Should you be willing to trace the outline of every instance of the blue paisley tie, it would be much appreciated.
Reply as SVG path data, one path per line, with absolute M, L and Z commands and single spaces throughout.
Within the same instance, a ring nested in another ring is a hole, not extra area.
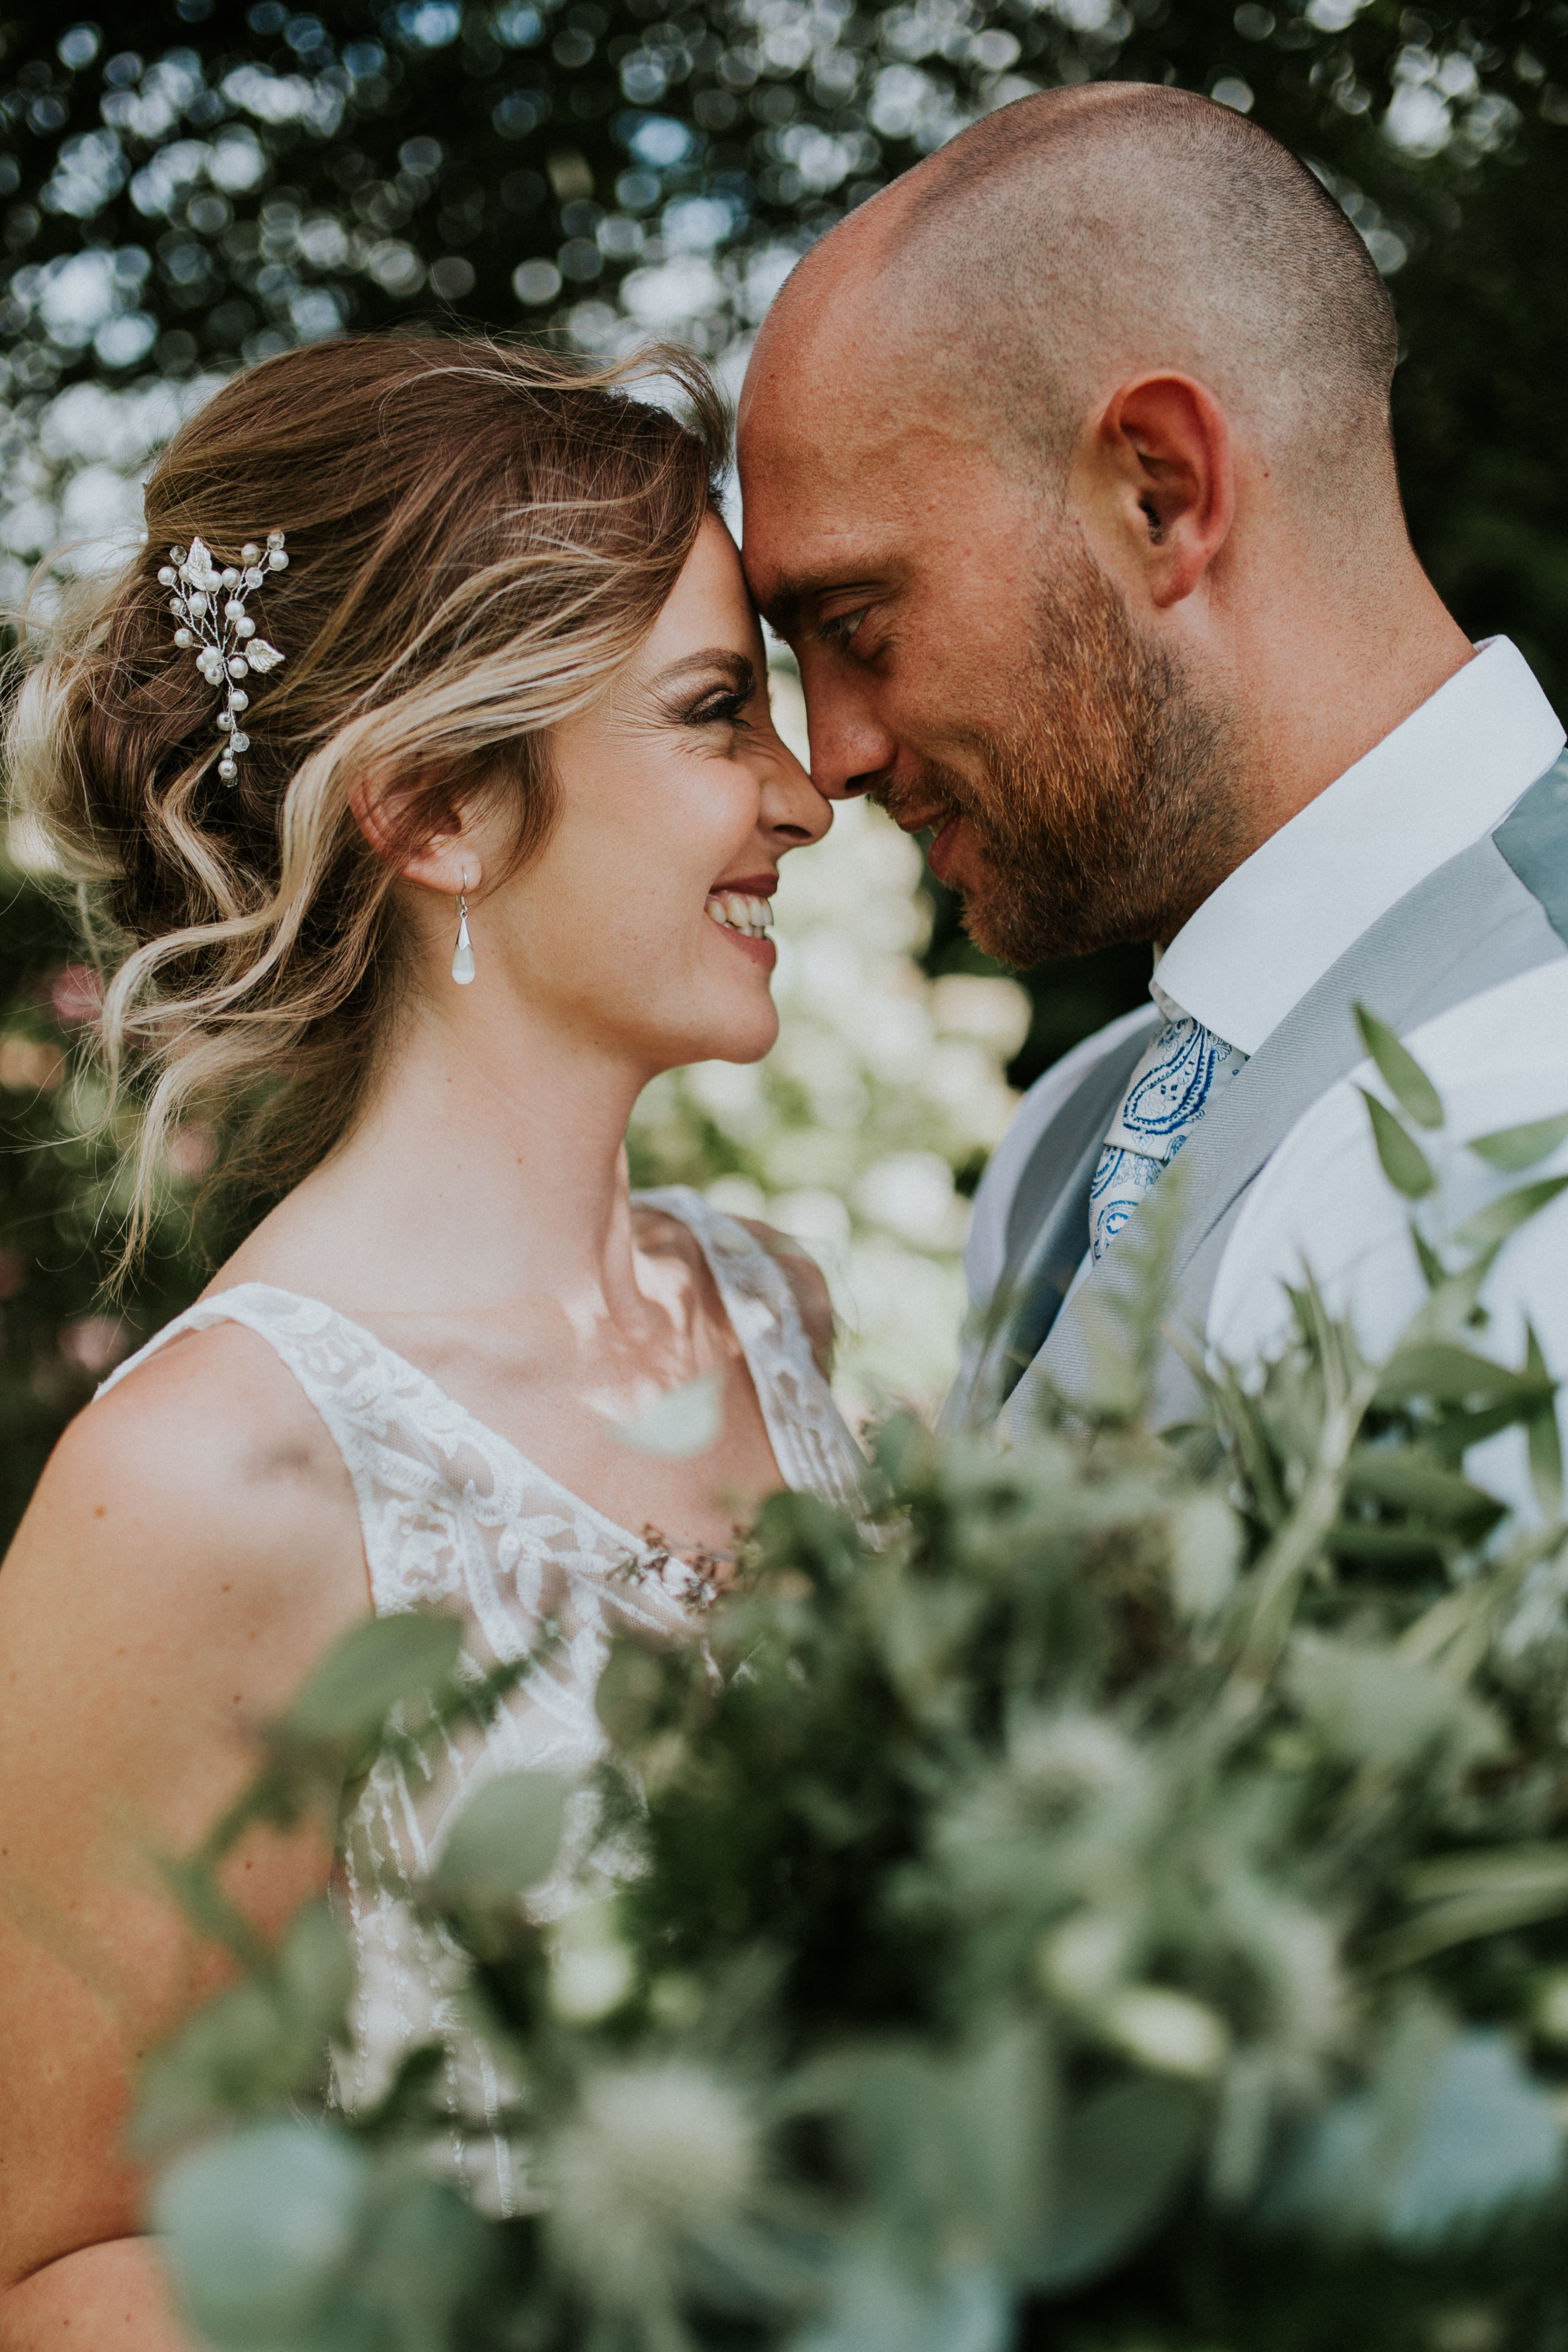
M 1134 1069 L 1120 1110 L 1110 1127 L 1096 1169 L 1089 1200 L 1092 1256 L 1097 1263 L 1203 1116 L 1214 1087 L 1239 1073 L 1249 1059 L 1185 1013 L 1155 987 L 1151 992 L 1166 1019 Z

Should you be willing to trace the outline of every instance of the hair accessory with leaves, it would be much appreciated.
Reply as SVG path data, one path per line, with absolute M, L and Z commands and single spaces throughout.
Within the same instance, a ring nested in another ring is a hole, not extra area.
M 287 568 L 284 532 L 269 532 L 265 551 L 252 541 L 241 548 L 241 566 L 219 566 L 201 538 L 193 538 L 189 550 L 171 548 L 169 563 L 159 570 L 159 583 L 171 590 L 170 609 L 176 620 L 175 644 L 196 651 L 197 667 L 210 685 L 225 688 L 225 702 L 215 724 L 225 740 L 217 772 L 226 783 L 235 782 L 238 760 L 251 746 L 240 721 L 250 702 L 244 682 L 252 672 L 266 674 L 283 663 L 282 652 L 256 634 L 256 624 L 246 612 L 246 594 L 261 586 L 267 573 Z

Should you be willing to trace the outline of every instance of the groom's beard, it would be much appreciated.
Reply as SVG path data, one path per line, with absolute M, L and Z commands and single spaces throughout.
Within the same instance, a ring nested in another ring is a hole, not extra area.
M 1116 586 L 1085 551 L 1058 562 L 1036 598 L 1037 650 L 1014 706 L 986 735 L 972 736 L 985 781 L 931 763 L 885 798 L 894 814 L 940 800 L 971 836 L 963 877 L 965 926 L 981 949 L 1018 969 L 1118 943 L 1166 940 L 1236 861 L 1235 732 L 1228 709 L 1204 702 L 1175 656 L 1139 636 Z

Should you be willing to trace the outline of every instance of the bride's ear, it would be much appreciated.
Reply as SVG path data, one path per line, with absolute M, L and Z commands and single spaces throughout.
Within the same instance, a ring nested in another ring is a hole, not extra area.
M 463 803 L 431 781 L 412 788 L 368 774 L 357 780 L 349 792 L 349 807 L 359 830 L 376 856 L 402 877 L 419 885 L 454 895 L 462 889 L 474 894 L 480 887 L 485 867 L 476 826 L 468 818 Z

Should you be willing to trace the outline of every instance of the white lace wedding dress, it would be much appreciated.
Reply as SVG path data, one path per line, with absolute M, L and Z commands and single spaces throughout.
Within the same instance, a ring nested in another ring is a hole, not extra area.
M 176 1335 L 233 1320 L 265 1338 L 298 1381 L 336 1442 L 355 1488 L 375 1613 L 441 1609 L 464 1622 L 463 1666 L 476 1675 L 524 1657 L 553 1622 L 549 1650 L 500 1706 L 486 1733 L 448 1737 L 442 1758 L 418 1787 L 390 1763 L 376 1768 L 359 1802 L 334 1893 L 355 1948 L 356 1979 L 350 2046 L 337 2055 L 337 2095 L 349 2110 L 378 2096 L 410 2048 L 436 2040 L 444 2045 L 452 2168 L 476 2202 L 502 2214 L 517 2210 L 520 2181 L 505 2123 L 509 2093 L 464 2013 L 462 1960 L 453 1946 L 417 1919 L 399 1890 L 427 1871 L 449 1819 L 484 1780 L 524 1767 L 578 1780 L 604 1750 L 594 1693 L 612 1634 L 628 1628 L 664 1638 L 683 1628 L 705 1590 L 695 1571 L 577 1497 L 370 1333 L 328 1306 L 263 1284 L 246 1284 L 202 1300 L 172 1321 L 105 1382 L 101 1394 Z M 750 1370 L 776 1459 L 786 1486 L 852 1506 L 865 1463 L 814 1361 L 787 1276 L 749 1231 L 684 1187 L 635 1196 L 685 1223 L 698 1240 Z M 604 1889 L 580 1858 L 591 1840 L 591 1799 L 583 1791 L 569 1807 L 564 1861 L 528 1906 L 545 1920 Z

